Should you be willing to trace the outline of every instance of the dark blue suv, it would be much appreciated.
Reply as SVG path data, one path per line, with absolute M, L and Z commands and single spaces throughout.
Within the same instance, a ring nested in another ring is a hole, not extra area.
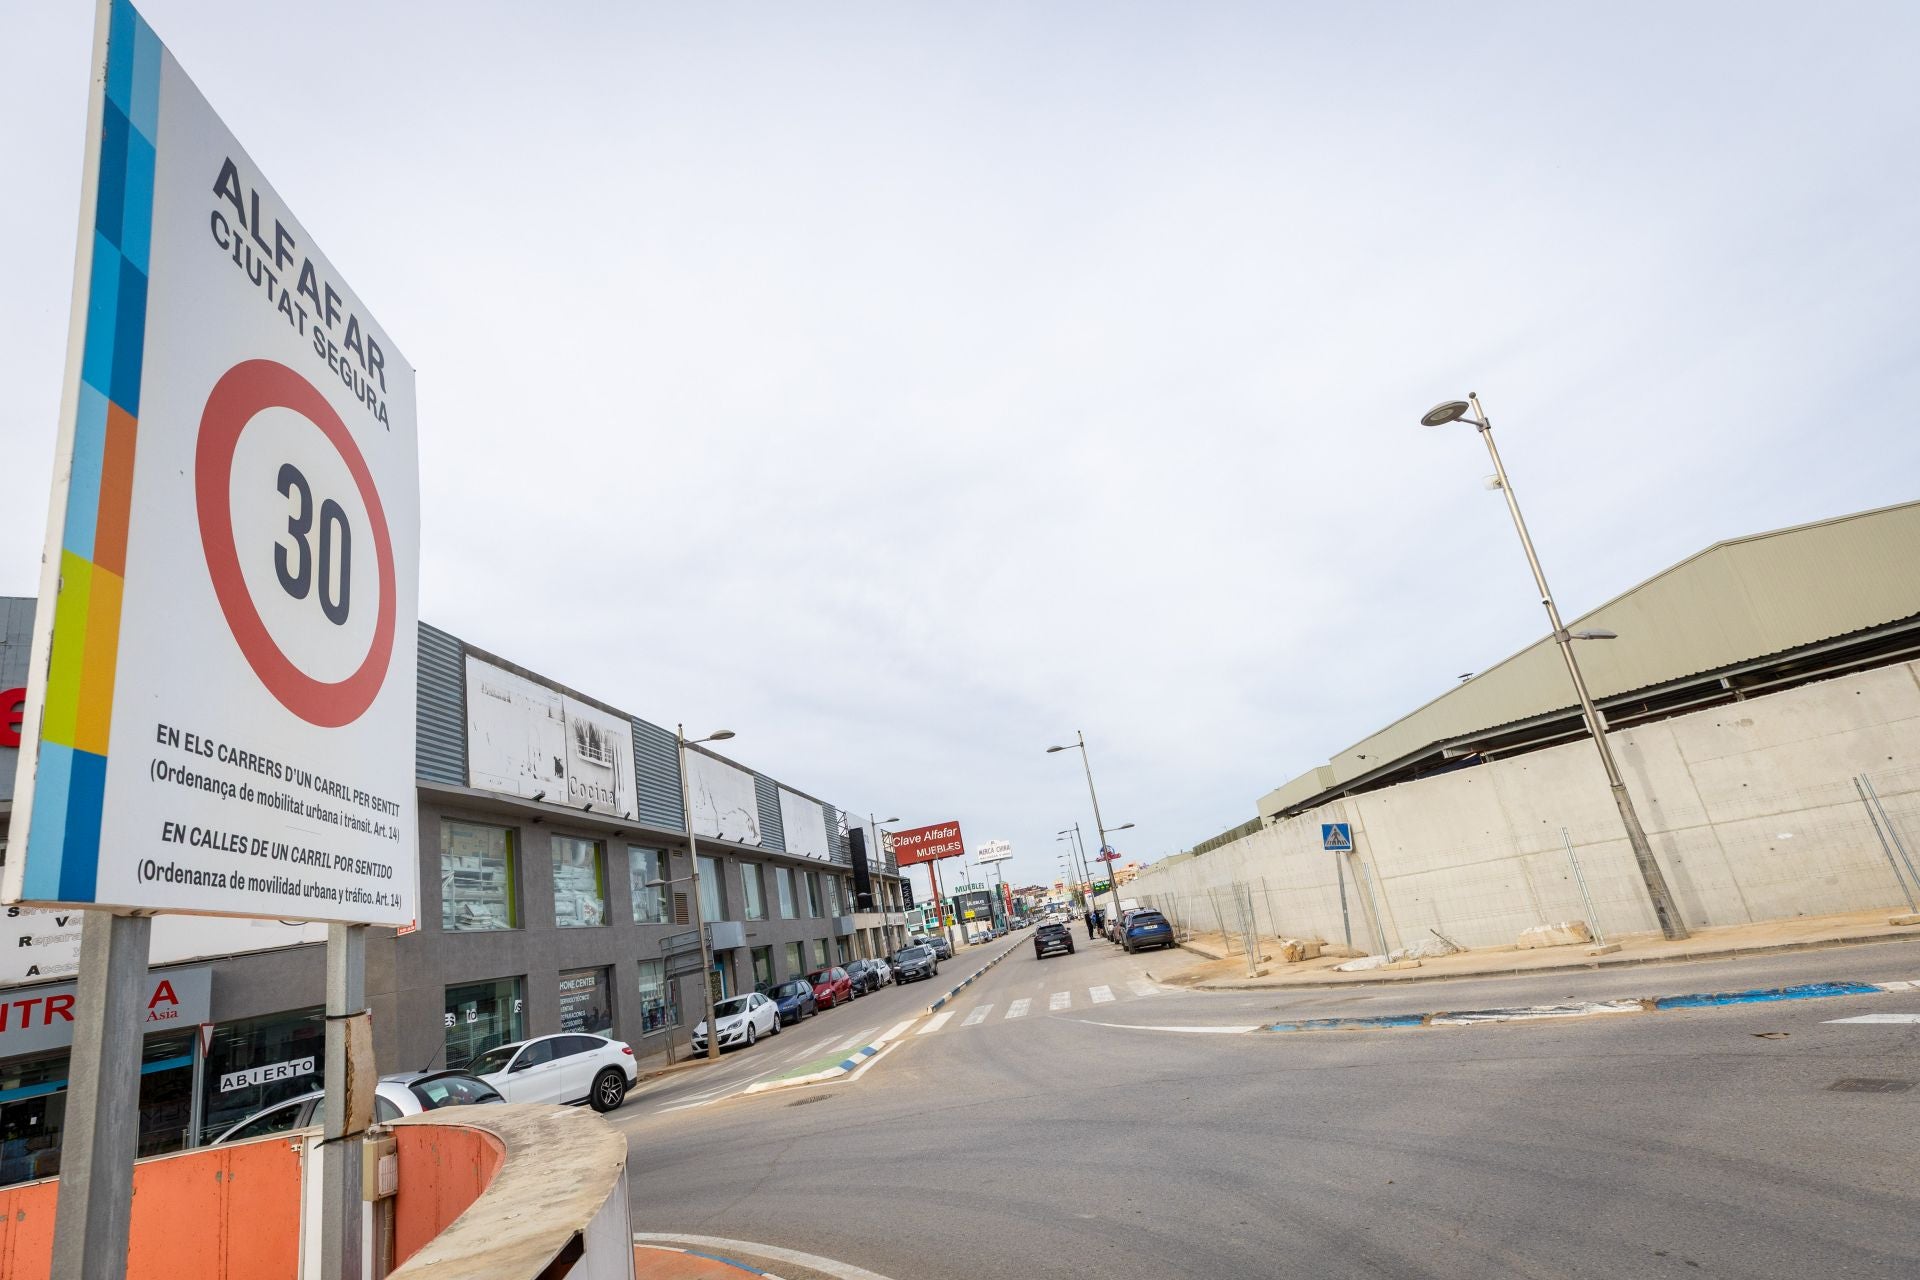
M 1150 948 L 1161 947 L 1171 948 L 1176 945 L 1172 926 L 1159 911 L 1143 909 L 1127 913 L 1121 925 L 1121 942 L 1126 952 L 1133 953 Z

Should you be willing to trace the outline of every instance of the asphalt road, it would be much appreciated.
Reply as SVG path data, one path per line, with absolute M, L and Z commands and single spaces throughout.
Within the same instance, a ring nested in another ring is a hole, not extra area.
M 613 1117 L 630 1136 L 634 1228 L 773 1243 L 857 1265 L 894 1280 L 1012 1277 L 1664 1277 L 1920 1277 L 1920 1085 L 1901 1093 L 1835 1090 L 1841 1080 L 1920 1081 L 1920 1023 L 1833 1023 L 1863 1013 L 1920 1013 L 1920 991 L 1557 1022 L 1363 1032 L 1212 1034 L 1173 1030 L 1352 1012 L 1381 1013 L 1731 989 L 1832 979 L 1920 980 L 1920 944 L 1882 944 L 1722 962 L 1323 992 L 1200 993 L 1164 988 L 1149 976 L 1170 962 L 1080 940 L 1076 955 L 1035 961 L 1023 935 L 1014 954 L 956 999 L 949 1017 L 922 1020 L 855 1081 L 684 1105 L 641 1094 Z M 899 1009 L 884 994 L 822 1017 L 877 1024 Z M 911 986 L 891 999 L 925 1004 L 945 983 Z

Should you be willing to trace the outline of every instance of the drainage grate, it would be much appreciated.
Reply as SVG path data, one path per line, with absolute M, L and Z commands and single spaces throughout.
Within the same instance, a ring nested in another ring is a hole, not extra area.
M 1914 1087 L 1915 1081 L 1911 1080 L 1872 1078 L 1844 1078 L 1828 1086 L 1828 1091 L 1875 1093 L 1890 1094 L 1904 1092 Z
M 833 1095 L 827 1094 L 819 1094 L 802 1098 L 788 1103 L 788 1107 L 793 1107 L 830 1100 Z

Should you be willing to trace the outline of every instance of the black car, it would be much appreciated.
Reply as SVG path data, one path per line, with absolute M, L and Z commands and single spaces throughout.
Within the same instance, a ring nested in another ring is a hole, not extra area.
M 891 960 L 897 982 L 904 983 L 912 980 L 934 977 L 938 971 L 938 958 L 931 946 L 922 944 L 907 947 L 895 953 Z
M 878 990 L 881 980 L 874 961 L 863 959 L 857 959 L 849 963 L 846 968 L 855 995 L 859 996 Z
M 1071 934 L 1066 925 L 1055 923 L 1039 925 L 1034 937 L 1034 945 L 1037 960 L 1045 957 L 1050 954 L 1063 953 L 1072 954 L 1075 950 L 1075 945 Z

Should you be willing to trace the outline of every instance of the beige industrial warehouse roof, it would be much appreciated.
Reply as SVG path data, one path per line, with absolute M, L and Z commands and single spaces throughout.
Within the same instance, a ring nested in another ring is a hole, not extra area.
M 1620 639 L 1581 646 L 1579 660 L 1597 701 L 1920 615 L 1920 501 L 1718 543 L 1657 575 L 1567 625 L 1615 630 Z M 1551 637 L 1542 639 L 1261 798 L 1262 816 L 1283 812 L 1392 762 L 1466 735 L 1574 707 L 1568 675 Z

